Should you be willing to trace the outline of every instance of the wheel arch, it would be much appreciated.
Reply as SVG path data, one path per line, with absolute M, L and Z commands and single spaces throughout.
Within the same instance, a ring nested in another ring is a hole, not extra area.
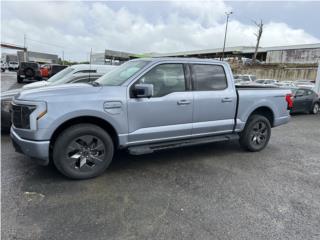
M 271 127 L 275 126 L 274 125 L 275 115 L 271 108 L 270 108 L 266 106 L 261 106 L 259 107 L 254 110 L 249 114 L 248 119 L 253 115 L 255 114 L 257 115 L 261 115 L 265 117 L 269 120 Z
M 80 117 L 75 117 L 67 120 L 58 126 L 54 131 L 50 139 L 50 146 L 49 151 L 50 162 L 52 159 L 52 153 L 54 144 L 58 137 L 64 130 L 73 125 L 83 123 L 89 123 L 94 124 L 100 127 L 110 134 L 110 137 L 112 138 L 116 150 L 119 146 L 119 140 L 117 132 L 113 126 L 108 122 L 105 120 L 98 117 L 92 116 L 78 116 Z

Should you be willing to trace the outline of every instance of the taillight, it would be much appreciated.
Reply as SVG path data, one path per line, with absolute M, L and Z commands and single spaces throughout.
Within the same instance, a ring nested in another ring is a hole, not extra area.
M 287 109 L 290 110 L 293 106 L 293 95 L 291 94 L 287 94 L 285 98 L 287 103 Z

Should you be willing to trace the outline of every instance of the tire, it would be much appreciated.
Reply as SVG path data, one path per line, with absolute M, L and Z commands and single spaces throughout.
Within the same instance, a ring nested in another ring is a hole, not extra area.
M 5 69 L 3 68 L 1 68 L 1 72 L 5 72 Z
M 267 145 L 269 141 L 271 134 L 271 126 L 269 120 L 265 117 L 261 115 L 253 115 L 251 116 L 250 116 L 246 125 L 243 131 L 240 135 L 240 139 L 239 141 L 241 146 L 245 149 L 252 152 L 255 152 L 263 150 Z
M 17 75 L 17 82 L 19 83 L 23 83 L 23 78 L 20 77 L 20 75 Z
M 23 72 L 25 72 L 25 76 L 30 78 L 34 77 L 34 70 L 30 68 L 28 68 Z
M 312 108 L 311 112 L 312 114 L 316 114 L 319 113 L 320 109 L 320 104 L 319 103 L 315 103 Z
M 68 178 L 77 179 L 87 179 L 95 177 L 103 173 L 110 164 L 114 154 L 114 144 L 109 134 L 97 125 L 91 124 L 77 124 L 66 129 L 59 135 L 55 142 L 53 150 L 53 160 L 54 164 L 59 171 Z

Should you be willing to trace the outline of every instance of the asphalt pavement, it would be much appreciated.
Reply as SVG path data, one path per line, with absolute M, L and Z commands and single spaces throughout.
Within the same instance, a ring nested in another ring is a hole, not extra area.
M 237 142 L 218 143 L 163 151 L 141 156 L 132 156 L 124 151 L 118 153 L 110 167 L 103 175 L 95 179 L 79 181 L 68 180 L 56 171 L 53 166 L 45 167 L 40 166 L 21 154 L 15 153 L 8 135 L 1 136 L 1 190 L 2 196 L 1 223 L 2 239 L 75 239 L 79 240 L 96 239 L 233 239 L 320 239 L 320 114 L 316 115 L 295 115 L 289 124 L 273 129 L 271 139 L 267 148 L 261 152 L 255 153 L 246 152 L 240 148 Z M 21 86 L 11 82 L 2 75 L 1 83 L 3 89 Z

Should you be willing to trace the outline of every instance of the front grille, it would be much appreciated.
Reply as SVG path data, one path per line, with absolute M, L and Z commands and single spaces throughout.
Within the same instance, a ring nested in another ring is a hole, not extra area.
M 11 108 L 12 114 L 12 124 L 17 128 L 30 129 L 30 114 L 34 111 L 36 107 L 35 106 L 25 105 L 20 105 L 12 104 L 12 110 Z

